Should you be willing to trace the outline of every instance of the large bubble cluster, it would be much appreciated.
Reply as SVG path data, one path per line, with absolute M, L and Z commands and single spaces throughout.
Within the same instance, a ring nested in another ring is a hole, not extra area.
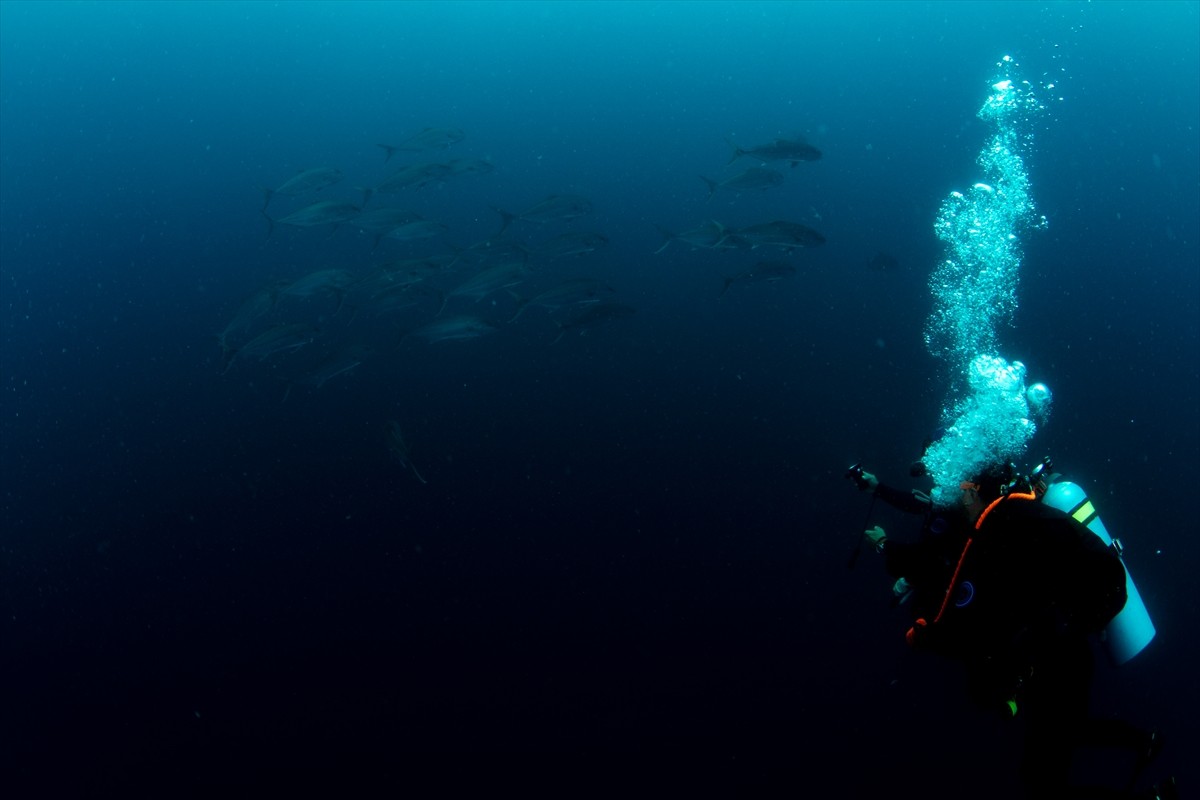
M 1017 291 L 1021 254 L 1019 234 L 1027 229 L 1046 227 L 1046 218 L 1037 215 L 1029 190 L 1029 177 L 1019 151 L 1029 144 L 1030 136 L 1022 133 L 1031 117 L 1041 110 L 1033 85 L 1004 76 L 995 79 L 991 94 L 977 115 L 997 129 L 976 160 L 985 177 L 966 192 L 951 192 L 940 208 L 934 230 L 949 252 L 930 278 L 935 305 L 924 336 L 931 352 L 948 360 L 953 371 L 960 372 L 980 353 L 995 353 L 999 328 L 1010 323 L 1017 306 Z M 1007 56 L 999 65 L 1006 72 L 1016 72 L 1017 63 Z
M 1019 460 L 1036 428 L 1049 414 L 1049 389 L 1029 395 L 1024 384 L 1025 368 L 1019 361 L 1010 364 L 997 355 L 999 329 L 1011 323 L 1017 304 L 1017 288 L 1021 260 L 1020 233 L 1046 226 L 1046 218 L 1038 216 L 1030 194 L 1029 178 L 1020 152 L 1030 144 L 1030 135 L 1025 133 L 1033 116 L 1043 110 L 1033 86 L 1017 77 L 1018 64 L 1008 56 L 997 65 L 1000 71 L 978 116 L 993 126 L 995 131 L 977 159 L 984 178 L 965 192 L 952 192 L 942 205 L 935 223 L 936 234 L 946 244 L 947 256 L 930 277 L 934 305 L 924 337 L 931 352 L 947 361 L 953 381 L 942 411 L 942 424 L 948 433 L 928 448 L 923 460 L 934 482 L 934 502 L 953 503 L 959 495 L 958 485 L 988 466 Z M 1041 400 L 1031 412 L 1029 398 Z
M 1000 357 L 981 355 L 972 362 L 967 370 L 968 392 L 945 414 L 949 423 L 943 435 L 926 449 L 923 461 L 935 484 L 931 496 L 938 505 L 954 504 L 960 495 L 958 485 L 997 464 L 1016 462 L 1023 454 L 1037 427 L 1030 415 L 1025 382 L 1026 367 L 1019 361 L 1009 363 Z

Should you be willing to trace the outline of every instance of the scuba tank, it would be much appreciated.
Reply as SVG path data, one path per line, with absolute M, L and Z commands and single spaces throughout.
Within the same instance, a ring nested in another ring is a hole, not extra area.
M 1045 504 L 1065 512 L 1084 525 L 1120 556 L 1123 552 L 1120 543 L 1109 534 L 1093 505 L 1081 487 L 1053 472 L 1051 460 L 1047 459 L 1034 470 L 1029 479 L 1030 486 Z M 1127 598 L 1124 608 L 1107 624 L 1102 636 L 1106 652 L 1114 665 L 1119 666 L 1127 662 L 1143 650 L 1155 636 L 1156 631 L 1148 612 L 1127 568 L 1125 569 Z

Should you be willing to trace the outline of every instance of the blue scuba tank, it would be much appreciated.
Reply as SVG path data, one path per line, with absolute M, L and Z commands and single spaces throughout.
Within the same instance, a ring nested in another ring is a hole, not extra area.
M 1124 607 L 1109 623 L 1102 634 L 1105 648 L 1112 663 L 1118 666 L 1127 662 L 1143 650 L 1155 636 L 1156 631 L 1145 605 L 1126 567 L 1127 600 Z M 1081 487 L 1074 483 L 1052 475 L 1042 498 L 1043 502 L 1050 506 L 1065 512 L 1087 527 L 1107 545 L 1112 546 L 1115 542 L 1107 531 L 1096 510 Z M 1121 552 L 1118 542 L 1117 553 Z

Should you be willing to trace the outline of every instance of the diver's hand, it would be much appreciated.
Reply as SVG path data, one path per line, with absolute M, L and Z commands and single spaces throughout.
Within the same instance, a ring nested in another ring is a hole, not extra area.
M 866 490 L 870 489 L 873 493 L 879 482 L 875 476 L 863 470 L 860 463 L 856 463 L 847 470 L 844 477 L 853 481 L 860 490 Z
M 876 526 L 863 532 L 865 536 L 877 552 L 882 552 L 884 544 L 887 538 L 883 528 Z

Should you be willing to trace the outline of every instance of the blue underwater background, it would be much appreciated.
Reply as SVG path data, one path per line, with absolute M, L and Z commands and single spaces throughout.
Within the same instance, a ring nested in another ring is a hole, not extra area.
M 23 792 L 173 796 L 328 787 L 386 790 L 487 781 L 496 789 L 550 784 L 569 797 L 613 781 L 630 792 L 718 785 L 797 796 L 1014 797 L 1019 728 L 969 708 L 957 670 L 905 647 L 906 612 L 888 608 L 890 582 L 870 553 L 850 572 L 845 565 L 869 507 L 842 475 L 854 460 L 900 487 L 940 414 L 950 376 L 924 345 L 931 270 L 945 254 L 932 225 L 946 194 L 973 185 L 989 127 L 976 117 L 1001 56 L 1013 55 L 1032 82 L 1055 82 L 1026 158 L 1033 197 L 1049 226 L 1025 235 L 1018 310 L 1000 348 L 1055 391 L 1055 412 L 1029 449 L 1086 487 L 1115 536 L 1160 632 L 1146 651 L 1118 670 L 1097 659 L 1095 710 L 1164 731 L 1163 774 L 1200 752 L 1194 487 L 1200 455 L 1200 3 L 0 3 L 0 12 L 0 753 L 6 784 Z M 585 197 L 593 210 L 579 219 L 512 222 L 503 239 L 533 249 L 564 234 L 602 233 L 594 251 L 538 260 L 512 291 L 525 298 L 573 277 L 602 281 L 612 314 L 575 327 L 579 307 L 518 309 L 507 288 L 475 297 L 450 292 L 472 272 L 453 265 L 415 305 L 384 314 L 343 290 L 274 300 L 242 330 L 242 342 L 281 323 L 302 326 L 287 348 L 261 360 L 224 353 L 219 340 L 250 299 L 321 269 L 343 269 L 362 280 L 391 260 L 476 252 L 501 229 L 496 207 L 520 213 L 552 194 Z M 268 226 L 261 192 L 311 167 L 338 167 L 344 179 L 305 195 L 272 197 L 267 211 L 277 218 L 321 199 L 352 203 L 403 165 L 482 158 L 496 169 L 404 189 L 367 207 L 398 206 L 446 226 L 432 239 L 380 241 L 352 225 Z M 662 237 L 716 220 L 735 229 L 777 218 L 812 226 L 826 243 L 794 251 L 694 248 Z M 697 176 L 725 179 L 756 162 L 730 150 L 800 136 L 823 153 L 821 160 L 770 164 L 785 180 L 765 190 L 709 192 Z M 418 333 L 440 310 L 497 326 L 469 340 L 427 342 Z M 442 150 L 383 152 L 428 128 L 464 134 Z M 786 263 L 779 281 L 734 280 L 764 258 Z M 898 536 L 917 533 L 913 522 L 876 506 L 870 518 Z M 324 358 L 346 367 L 322 381 Z

